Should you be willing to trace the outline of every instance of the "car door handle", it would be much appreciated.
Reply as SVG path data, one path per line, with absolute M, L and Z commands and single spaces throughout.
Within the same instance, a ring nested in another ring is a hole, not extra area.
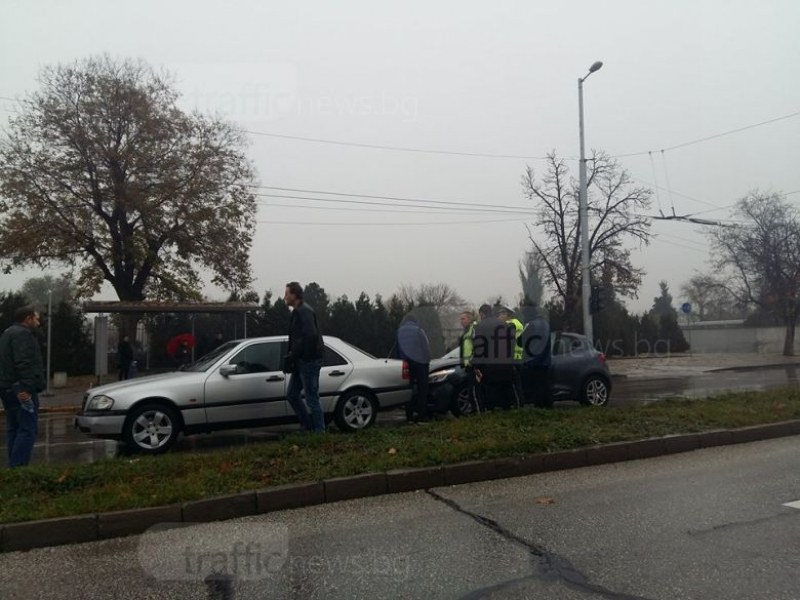
M 344 376 L 345 374 L 345 372 L 337 370 L 329 373 L 329 376 L 332 377 L 337 377 Z
M 282 376 L 275 375 L 270 377 L 265 380 L 268 382 L 277 382 L 284 381 L 286 377 Z

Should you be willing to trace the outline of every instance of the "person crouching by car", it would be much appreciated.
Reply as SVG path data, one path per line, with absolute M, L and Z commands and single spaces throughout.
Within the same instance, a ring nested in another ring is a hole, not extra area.
M 408 363 L 411 382 L 412 387 L 416 386 L 416 393 L 412 400 L 411 420 L 416 423 L 428 421 L 427 408 L 429 372 L 430 368 L 431 354 L 428 338 L 414 315 L 407 315 L 397 332 L 397 344 L 400 358 Z
M 291 282 L 286 285 L 284 300 L 292 310 L 289 325 L 289 333 L 288 354 L 285 358 L 284 372 L 290 375 L 287 394 L 287 399 L 298 418 L 302 429 L 319 433 L 325 432 L 324 417 L 319 396 L 319 380 L 324 352 L 324 343 L 315 313 L 303 300 L 303 287 L 297 282 Z M 301 390 L 305 395 L 305 404 L 301 398 Z

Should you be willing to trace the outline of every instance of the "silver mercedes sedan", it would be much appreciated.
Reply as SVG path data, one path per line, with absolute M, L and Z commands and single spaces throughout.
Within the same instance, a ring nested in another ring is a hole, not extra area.
M 93 437 L 122 440 L 132 449 L 144 453 L 157 453 L 167 451 L 181 434 L 203 433 L 218 430 L 298 422 L 286 398 L 288 378 L 282 371 L 282 357 L 286 354 L 288 341 L 286 335 L 242 340 L 225 343 L 184 370 L 123 381 L 93 388 L 85 394 L 81 410 L 75 418 L 75 427 Z M 340 430 L 349 432 L 367 428 L 375 422 L 378 411 L 406 404 L 412 396 L 407 369 L 402 361 L 376 358 L 338 338 L 324 336 L 325 354 L 320 374 L 320 399 L 327 419 L 332 418 Z

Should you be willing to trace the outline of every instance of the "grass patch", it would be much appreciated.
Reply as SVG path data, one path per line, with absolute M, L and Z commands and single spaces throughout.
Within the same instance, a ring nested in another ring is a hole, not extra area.
M 704 400 L 669 400 L 645 406 L 603 409 L 525 410 L 487 414 L 471 418 L 433 423 L 424 427 L 378 428 L 350 435 L 333 433 L 323 436 L 289 435 L 279 440 L 208 453 L 175 453 L 154 457 L 120 457 L 82 465 L 36 465 L 24 468 L 0 470 L 0 523 L 161 505 L 283 484 L 409 467 L 419 467 L 576 448 L 583 446 L 723 428 L 732 428 L 800 418 L 800 389 L 787 389 L 764 392 L 731 393 Z

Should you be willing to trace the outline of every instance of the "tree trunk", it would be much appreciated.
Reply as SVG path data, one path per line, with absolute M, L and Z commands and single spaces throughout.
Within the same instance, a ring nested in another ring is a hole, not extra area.
M 567 295 L 564 300 L 563 330 L 569 332 L 578 332 L 578 327 L 580 320 L 577 309 L 579 305 L 578 298 L 572 295 Z
M 792 319 L 788 324 L 787 322 L 786 330 L 783 356 L 794 356 L 794 345 L 795 339 L 796 321 Z

